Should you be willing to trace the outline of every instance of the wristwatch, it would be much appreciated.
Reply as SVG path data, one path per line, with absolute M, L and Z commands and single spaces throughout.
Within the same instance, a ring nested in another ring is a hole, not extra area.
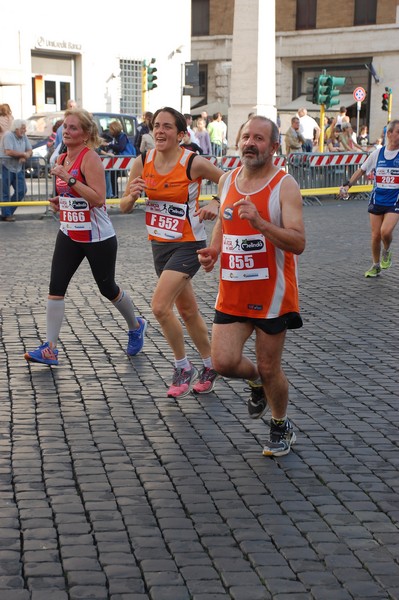
M 77 183 L 77 179 L 75 177 L 71 177 L 69 178 L 67 183 L 69 187 L 71 187 Z

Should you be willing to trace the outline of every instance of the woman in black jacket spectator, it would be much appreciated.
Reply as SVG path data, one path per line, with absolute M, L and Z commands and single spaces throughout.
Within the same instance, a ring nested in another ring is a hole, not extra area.
M 118 121 L 112 121 L 109 126 L 109 133 L 112 137 L 112 141 L 105 146 L 104 150 L 108 153 L 112 153 L 116 155 L 121 155 L 125 153 L 126 147 L 129 142 L 127 135 L 123 131 L 122 124 Z M 118 177 L 121 171 L 115 170 L 111 170 L 111 174 L 112 198 L 118 198 Z

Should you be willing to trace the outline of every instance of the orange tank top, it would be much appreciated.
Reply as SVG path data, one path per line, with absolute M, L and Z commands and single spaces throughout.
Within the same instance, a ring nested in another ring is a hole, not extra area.
M 146 155 L 143 167 L 142 177 L 145 181 L 145 188 L 148 199 L 146 203 L 146 223 L 149 239 L 161 242 L 186 242 L 206 240 L 206 232 L 204 223 L 200 223 L 198 216 L 194 216 L 195 211 L 199 208 L 199 199 L 201 184 L 201 178 L 193 180 L 190 177 L 190 165 L 196 154 L 185 149 L 181 150 L 180 158 L 172 170 L 164 175 L 157 172 L 154 164 L 156 149 L 151 149 Z
M 290 312 L 299 312 L 297 273 L 297 258 L 294 254 L 278 249 L 247 221 L 239 219 L 237 208 L 233 207 L 234 203 L 248 195 L 255 204 L 262 218 L 281 227 L 281 210 L 279 198 L 281 181 L 288 175 L 280 169 L 260 190 L 250 194 L 243 193 L 237 187 L 236 179 L 241 167 L 229 174 L 223 186 L 220 209 L 223 238 L 220 259 L 220 282 L 216 305 L 216 310 L 232 315 L 263 319 L 275 318 Z

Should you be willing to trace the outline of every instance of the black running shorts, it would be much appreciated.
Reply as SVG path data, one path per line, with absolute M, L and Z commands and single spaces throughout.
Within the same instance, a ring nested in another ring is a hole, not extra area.
M 227 314 L 216 310 L 215 312 L 214 321 L 215 324 L 228 324 L 238 322 L 248 322 L 268 334 L 273 335 L 278 334 L 288 329 L 297 329 L 303 326 L 302 318 L 299 313 L 291 312 L 276 318 L 262 319 L 252 318 Z

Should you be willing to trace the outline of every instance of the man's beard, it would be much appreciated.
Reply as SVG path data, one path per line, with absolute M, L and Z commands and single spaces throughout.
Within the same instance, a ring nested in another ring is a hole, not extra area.
M 246 147 L 245 151 L 241 151 L 241 159 L 242 163 L 246 168 L 251 169 L 256 169 L 262 167 L 266 164 L 267 160 L 270 155 L 268 153 L 260 154 L 258 149 L 255 145 L 251 147 Z M 251 150 L 251 154 L 246 154 Z

